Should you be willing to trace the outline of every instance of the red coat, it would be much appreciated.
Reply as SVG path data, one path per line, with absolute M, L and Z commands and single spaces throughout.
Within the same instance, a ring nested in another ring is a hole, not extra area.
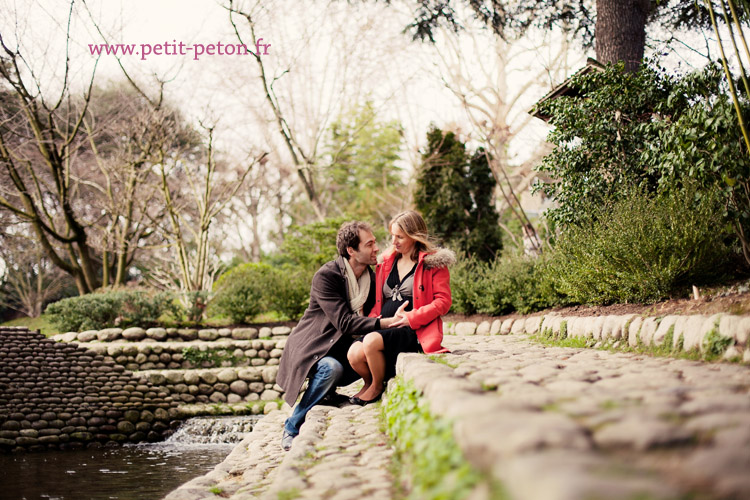
M 447 267 L 455 262 L 455 254 L 447 249 L 440 249 L 436 252 L 429 254 L 420 251 L 414 277 L 413 300 L 413 309 L 406 314 L 410 326 L 416 333 L 423 351 L 428 354 L 450 352 L 441 345 L 443 335 L 443 327 L 441 316 L 448 312 L 452 303 L 450 285 L 450 275 Z M 371 318 L 381 315 L 383 296 L 383 286 L 395 262 L 396 252 L 389 248 L 382 257 L 382 261 L 376 266 L 376 302 L 370 314 Z

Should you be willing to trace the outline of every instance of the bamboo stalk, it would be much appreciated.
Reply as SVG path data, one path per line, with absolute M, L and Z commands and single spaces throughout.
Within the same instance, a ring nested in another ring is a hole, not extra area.
M 734 30 L 730 21 L 724 2 L 722 1 L 722 8 L 725 21 L 729 30 L 730 36 L 736 57 L 737 57 L 741 76 L 746 93 L 747 96 L 750 96 L 750 84 L 748 81 L 743 61 L 742 61 L 737 44 L 735 39 Z M 737 25 L 738 31 L 742 34 L 741 26 Z
M 741 110 L 736 90 L 731 73 L 729 69 L 727 60 L 716 21 L 713 7 L 710 0 L 703 0 L 707 6 L 720 49 L 724 71 L 727 78 L 734 105 L 747 149 L 750 153 L 750 140 Z

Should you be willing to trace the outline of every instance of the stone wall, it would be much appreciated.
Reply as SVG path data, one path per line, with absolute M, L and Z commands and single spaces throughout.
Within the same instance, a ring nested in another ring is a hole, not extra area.
M 675 350 L 689 351 L 696 350 L 703 352 L 717 339 L 725 339 L 723 358 L 727 360 L 750 362 L 750 349 L 747 344 L 750 333 L 750 316 L 739 316 L 730 314 L 698 315 L 671 315 L 656 317 L 644 317 L 636 314 L 600 316 L 566 316 L 553 313 L 546 315 L 502 319 L 480 322 L 459 322 L 446 324 L 445 330 L 446 334 L 465 335 L 494 335 L 551 333 L 559 336 L 563 330 L 566 337 L 589 338 L 596 341 L 595 347 L 606 344 L 615 347 L 619 345 L 638 346 L 661 346 L 670 339 Z
M 71 332 L 54 336 L 54 340 L 76 343 L 147 379 L 150 383 L 167 391 L 182 404 L 205 403 L 235 403 L 277 400 L 283 395 L 283 389 L 276 384 L 276 376 L 281 355 L 291 328 L 282 326 L 272 328 L 196 329 L 157 328 L 145 329 L 135 327 L 126 329 L 112 328 L 97 331 Z
M 23 328 L 1 327 L 0 332 L 0 451 L 42 450 L 50 448 L 71 449 L 111 443 L 157 441 L 171 434 L 170 421 L 176 413 L 178 404 L 168 393 L 149 382 L 145 376 L 136 376 L 103 355 L 73 344 L 59 343 Z

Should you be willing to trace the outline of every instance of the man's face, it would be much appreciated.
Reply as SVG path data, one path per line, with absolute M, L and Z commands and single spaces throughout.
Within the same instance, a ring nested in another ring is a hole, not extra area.
M 358 248 L 348 247 L 350 255 L 350 263 L 353 264 L 357 263 L 363 265 L 375 265 L 377 262 L 377 256 L 379 249 L 377 245 L 376 240 L 372 232 L 364 230 L 359 230 L 360 243 Z

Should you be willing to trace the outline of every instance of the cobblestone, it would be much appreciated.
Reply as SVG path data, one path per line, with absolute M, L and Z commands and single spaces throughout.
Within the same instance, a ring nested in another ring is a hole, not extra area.
M 630 498 L 640 495 L 650 498 L 681 498 L 692 495 L 702 498 L 750 498 L 750 476 L 746 473 L 750 460 L 750 415 L 750 368 L 735 364 L 717 364 L 584 349 L 550 347 L 533 343 L 523 336 L 490 337 L 447 336 L 444 343 L 453 352 L 440 357 L 448 364 L 438 364 L 421 355 L 401 355 L 397 372 L 420 387 L 433 412 L 454 420 L 454 435 L 468 460 L 501 482 L 512 499 Z
M 437 356 L 410 354 L 400 356 L 396 373 L 417 385 L 433 414 L 453 420 L 455 440 L 473 466 L 497 480 L 512 500 L 575 500 L 589 498 L 625 499 L 750 498 L 750 367 L 738 364 L 712 363 L 585 349 L 551 347 L 537 344 L 515 331 L 513 335 L 446 336 L 444 344 L 453 352 Z M 279 448 L 283 420 L 290 408 L 268 414 L 245 441 L 238 445 L 227 460 L 206 476 L 193 480 L 169 495 L 168 500 L 217 498 L 207 490 L 220 487 L 223 497 L 235 499 L 290 497 L 308 499 L 388 499 L 394 497 L 393 454 L 379 426 L 379 405 L 313 408 L 288 454 Z M 489 499 L 489 489 L 480 487 L 473 490 L 471 500 Z M 616 335 L 618 324 L 606 326 L 607 335 Z

